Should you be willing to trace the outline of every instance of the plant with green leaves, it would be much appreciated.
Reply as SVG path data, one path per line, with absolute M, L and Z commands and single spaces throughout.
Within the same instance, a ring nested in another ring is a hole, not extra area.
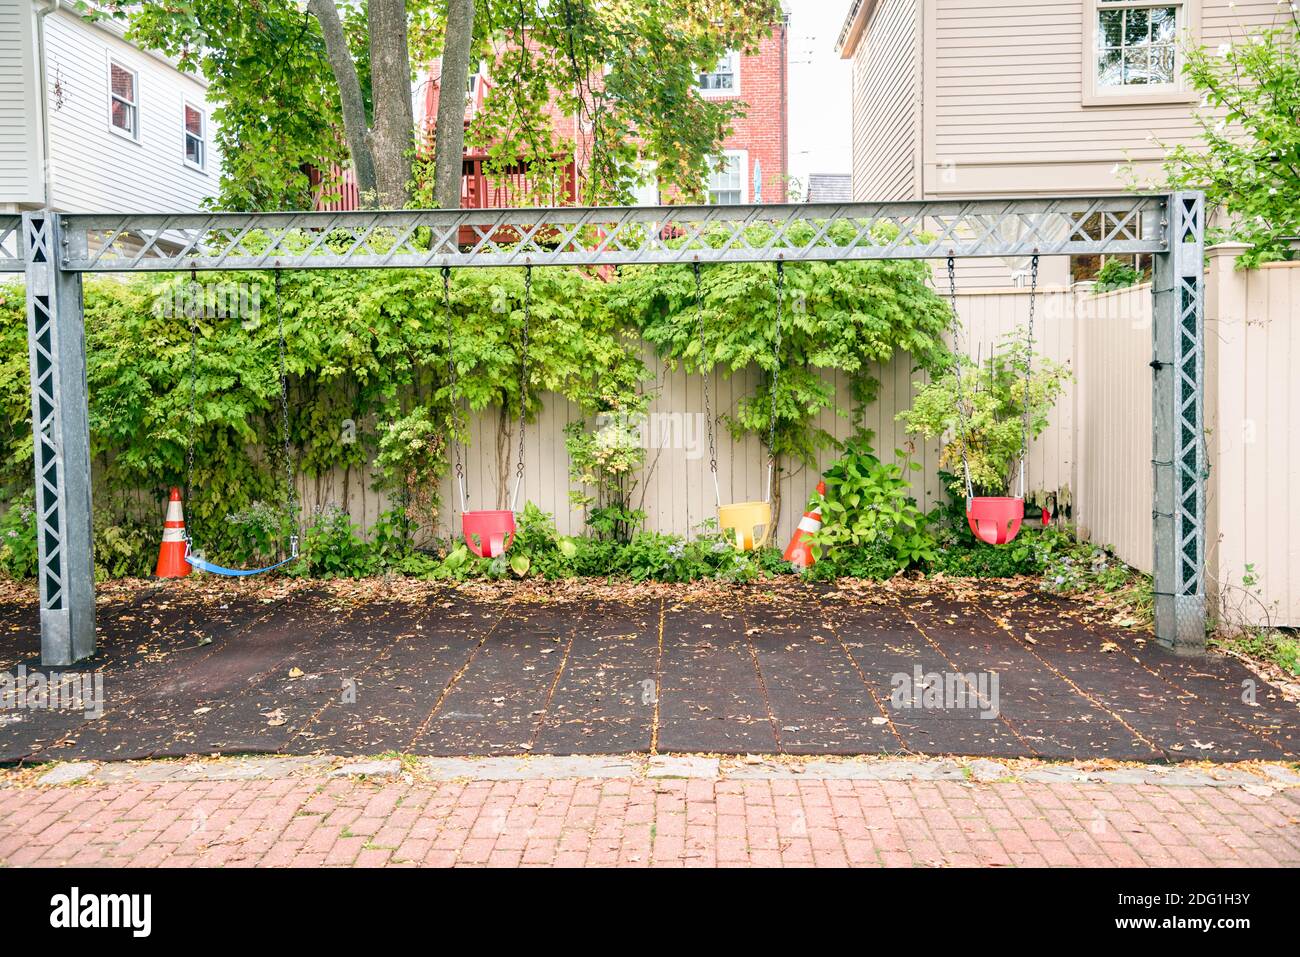
M 1194 115 L 1201 141 L 1173 144 L 1167 151 L 1164 167 L 1166 189 L 1204 189 L 1208 206 L 1223 215 L 1209 217 L 1209 241 L 1236 240 L 1253 245 L 1236 260 L 1243 268 L 1297 257 L 1292 241 L 1300 232 L 1300 14 L 1295 3 L 1281 4 L 1280 19 L 1274 26 L 1251 28 L 1238 38 L 1211 47 L 1194 45 L 1185 52 L 1183 71 L 1189 86 L 1202 95 Z M 1140 183 L 1130 166 L 1129 177 L 1135 186 L 1150 188 L 1155 183 Z
M 577 484 L 569 493 L 570 502 L 575 506 L 586 510 L 588 523 L 600 536 L 626 542 L 645 519 L 645 512 L 632 506 L 631 497 L 639 482 L 638 476 L 647 456 L 643 433 L 650 396 L 640 393 L 615 398 L 607 403 L 610 407 L 595 417 L 595 427 L 589 427 L 584 419 L 565 425 L 565 444 L 569 457 L 570 478 Z
M 1094 288 L 1096 292 L 1112 291 L 1133 286 L 1144 280 L 1144 274 L 1130 263 L 1119 258 L 1112 257 L 1105 260 L 1097 274 Z
M 860 426 L 864 409 L 874 401 L 879 385 L 874 369 L 906 353 L 919 369 L 943 369 L 949 355 L 942 336 L 949 322 L 949 309 L 928 285 L 929 266 L 922 261 L 811 262 L 787 265 L 779 355 L 776 349 L 776 266 L 771 263 L 727 263 L 701 267 L 700 307 L 690 266 L 629 267 L 611 291 L 611 310 L 631 318 L 671 369 L 680 364 L 694 373 L 732 375 L 753 367 L 763 372 L 754 390 L 725 415 L 734 436 L 756 435 L 766 447 L 773 422 L 771 384 L 777 380 L 773 453 L 779 464 L 789 459 L 813 466 L 819 451 L 837 444 L 833 434 L 813 424 L 820 413 L 834 404 L 834 387 L 823 374 L 840 371 L 850 380 L 854 405 L 847 413 Z M 791 228 L 791 242 L 810 241 L 816 226 L 797 224 Z M 849 224 L 835 223 L 827 231 L 837 241 L 848 242 L 853 232 Z M 750 228 L 747 239 L 758 246 L 772 237 L 768 226 Z M 894 231 L 882 228 L 877 235 L 887 238 Z M 709 240 L 719 244 L 727 240 L 718 234 Z
M 929 531 L 930 517 L 916 505 L 906 473 L 920 470 L 920 464 L 910 460 L 902 450 L 894 450 L 902 464 L 882 463 L 870 446 L 871 433 L 864 431 L 849 441 L 843 454 L 824 474 L 825 494 L 814 496 L 815 507 L 820 507 L 823 525 L 810 537 L 814 556 L 835 558 L 841 550 L 848 552 L 871 547 L 891 560 L 895 571 L 930 561 L 935 557 L 935 540 Z
M 980 363 L 962 355 L 941 374 L 927 382 L 916 382 L 917 393 L 911 408 L 896 415 L 909 432 L 930 439 L 947 435 L 938 464 L 951 474 L 949 485 L 955 496 L 965 501 L 964 469 L 968 468 L 975 495 L 1004 495 L 1013 484 L 1023 448 L 1049 426 L 1049 414 L 1072 376 L 1068 366 L 1034 353 L 1021 330 L 1002 337 L 987 360 Z

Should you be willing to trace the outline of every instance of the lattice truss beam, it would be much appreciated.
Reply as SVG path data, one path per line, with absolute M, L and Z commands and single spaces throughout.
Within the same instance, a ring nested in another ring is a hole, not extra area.
M 19 215 L 0 216 L 0 272 L 23 272 L 25 267 L 25 258 L 22 240 L 22 221 Z
M 1184 266 L 1176 277 L 1176 316 L 1175 351 L 1177 424 L 1175 454 L 1177 497 L 1176 517 L 1178 565 L 1178 594 L 1185 596 L 1203 595 L 1204 533 L 1204 482 L 1208 472 L 1203 423 L 1204 352 L 1201 320 L 1204 278 L 1201 266 L 1202 205 L 1198 198 L 1179 195 L 1173 204 L 1173 235 L 1178 242 L 1194 246 L 1195 256 L 1184 256 Z
M 222 269 L 560 265 L 581 266 L 689 262 L 911 259 L 1045 255 L 1151 253 L 1167 249 L 1167 196 L 1126 195 L 1043 199 L 994 199 L 893 203 L 346 212 L 248 214 L 66 215 L 62 269 L 86 272 Z

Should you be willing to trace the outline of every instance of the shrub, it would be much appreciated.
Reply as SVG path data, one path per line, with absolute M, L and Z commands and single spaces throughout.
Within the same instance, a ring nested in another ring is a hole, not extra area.
M 887 577 L 898 570 L 930 561 L 935 555 L 935 540 L 929 530 L 931 518 L 916 505 L 902 465 L 882 463 L 869 446 L 870 433 L 864 433 L 849 441 L 842 456 L 823 474 L 827 493 L 817 499 L 822 511 L 823 527 L 811 537 L 815 556 L 830 558 L 830 569 L 858 568 L 868 572 L 863 577 Z M 919 470 L 920 464 L 908 461 L 902 450 L 895 450 L 909 472 Z
M 24 579 L 34 577 L 38 569 L 38 554 L 36 512 L 34 506 L 34 493 L 29 489 L 19 500 L 11 503 L 7 511 L 0 515 L 0 574 L 12 579 Z
M 962 466 L 964 452 L 976 495 L 1002 495 L 1013 485 L 1022 447 L 1026 394 L 1029 412 L 1029 441 L 1036 437 L 1047 427 L 1051 410 L 1071 376 L 1068 367 L 1033 353 L 1020 331 L 1004 336 L 987 361 L 979 364 L 962 355 L 945 373 L 928 383 L 915 383 L 918 391 L 911 408 L 896 415 L 909 432 L 929 439 L 950 435 L 940 455 L 940 465 L 952 474 L 949 487 L 965 500 Z M 1025 372 L 1032 358 L 1032 371 L 1026 392 Z
M 333 504 L 317 510 L 303 538 L 299 561 L 289 567 L 292 574 L 322 578 L 358 578 L 373 574 L 379 569 L 379 563 L 373 549 L 359 534 L 346 512 Z

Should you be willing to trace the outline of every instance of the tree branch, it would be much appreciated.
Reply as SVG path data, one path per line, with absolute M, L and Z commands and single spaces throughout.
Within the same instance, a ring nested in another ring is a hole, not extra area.
M 368 136 L 368 127 L 363 98 L 355 66 L 343 32 L 342 26 L 334 0 L 308 0 L 307 8 L 320 24 L 330 65 L 339 91 L 345 136 L 352 160 L 359 193 L 364 203 L 376 194 L 377 186 L 374 158 Z
M 371 69 L 371 83 L 374 120 L 369 139 L 380 203 L 387 208 L 403 208 L 409 199 L 415 141 L 412 99 L 412 75 L 409 53 L 408 26 L 405 0 L 369 0 L 368 11 Z
M 464 144 L 464 117 L 475 14 L 475 0 L 449 0 L 442 63 L 435 137 L 435 200 L 440 208 L 459 208 Z

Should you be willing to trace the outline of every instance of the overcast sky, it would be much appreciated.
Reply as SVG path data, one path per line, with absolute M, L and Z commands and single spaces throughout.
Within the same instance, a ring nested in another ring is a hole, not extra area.
M 841 60 L 833 48 L 851 0 L 784 0 L 791 14 L 789 33 L 789 98 L 790 174 L 806 186 L 809 173 L 851 173 L 851 61 Z

